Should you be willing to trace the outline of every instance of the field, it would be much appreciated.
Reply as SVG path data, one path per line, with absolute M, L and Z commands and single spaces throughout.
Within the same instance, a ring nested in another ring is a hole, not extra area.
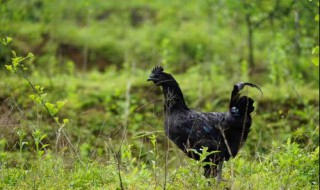
M 50 1 L 31 0 L 27 1 L 9 0 L 0 0 L 0 154 L 0 189 L 235 189 L 319 189 L 319 1 L 271 0 L 222 1 L 218 0 L 188 1 L 157 0 L 153 2 L 137 0 L 127 2 L 115 1 L 80 0 L 76 3 L 62 0 Z M 255 99 L 252 129 L 244 146 L 235 158 L 225 163 L 221 182 L 203 177 L 202 163 L 188 158 L 164 134 L 163 94 L 161 88 L 146 80 L 155 65 L 161 65 L 178 80 L 189 107 L 203 111 L 227 111 L 231 92 L 234 84 L 240 81 L 249 81 L 259 85 L 264 93 L 248 88 L 242 91 Z

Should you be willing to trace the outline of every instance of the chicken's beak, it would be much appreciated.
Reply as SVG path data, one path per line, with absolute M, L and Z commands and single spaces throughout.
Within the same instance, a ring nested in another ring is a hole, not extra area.
M 153 78 L 149 77 L 147 80 L 148 81 L 155 81 L 155 78 Z
M 157 83 L 159 83 L 159 79 L 153 76 L 155 75 L 151 74 L 148 78 L 147 81 L 151 81 L 158 86 L 160 85 Z
M 160 82 L 159 78 L 152 73 L 148 78 L 147 81 L 152 81 L 155 85 L 160 86 Z
M 154 81 L 152 82 L 156 81 L 156 78 L 155 78 L 153 73 L 150 73 L 152 74 L 148 77 L 147 81 Z

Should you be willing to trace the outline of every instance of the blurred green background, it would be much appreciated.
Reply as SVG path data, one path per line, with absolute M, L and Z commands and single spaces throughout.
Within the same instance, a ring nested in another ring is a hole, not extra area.
M 253 120 L 253 127 L 241 156 L 248 160 L 260 159 L 259 155 L 272 153 L 274 144 L 286 144 L 288 139 L 298 144 L 301 149 L 312 153 L 319 145 L 319 2 L 302 0 L 252 0 L 236 1 L 209 0 L 175 1 L 164 0 L 148 1 L 144 0 L 122 1 L 110 0 L 106 1 L 90 0 L 67 1 L 31 0 L 26 1 L 12 0 L 0 0 L 0 29 L 2 38 L 8 36 L 13 39 L 9 46 L 20 56 L 25 56 L 31 52 L 35 56 L 22 62 L 28 70 L 24 71 L 33 85 L 44 87 L 43 101 L 56 105 L 58 101 L 66 104 L 53 116 L 60 120 L 69 119 L 64 127 L 57 125 L 41 104 L 35 102 L 30 96 L 34 91 L 24 79 L 8 71 L 5 66 L 11 64 L 10 51 L 3 44 L 0 48 L 0 126 L 1 151 L 6 153 L 6 166 L 14 167 L 25 164 L 25 159 L 35 158 L 37 132 L 46 136 L 40 142 L 49 146 L 42 149 L 48 154 L 51 150 L 56 155 L 77 160 L 76 151 L 81 159 L 89 162 L 93 160 L 104 163 L 112 158 L 120 145 L 131 150 L 129 155 L 150 166 L 154 158 L 152 139 L 156 139 L 159 163 L 164 163 L 166 139 L 163 132 L 163 105 L 161 89 L 146 81 L 151 69 L 157 65 L 161 65 L 177 79 L 185 96 L 188 105 L 192 108 L 203 111 L 227 111 L 229 98 L 233 85 L 240 81 L 249 81 L 259 85 L 264 92 L 263 96 L 253 90 L 243 91 L 255 99 L 256 109 Z M 169 155 L 171 161 L 169 165 L 175 167 L 181 158 L 174 145 L 170 144 Z M 23 156 L 18 159 L 16 155 L 19 151 Z M 22 146 L 21 141 L 29 143 Z

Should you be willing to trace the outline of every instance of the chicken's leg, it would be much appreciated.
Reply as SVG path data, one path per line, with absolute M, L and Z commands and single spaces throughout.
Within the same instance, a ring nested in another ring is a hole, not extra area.
M 219 183 L 222 179 L 222 169 L 224 160 L 220 161 L 222 162 L 219 162 L 217 169 L 217 182 Z

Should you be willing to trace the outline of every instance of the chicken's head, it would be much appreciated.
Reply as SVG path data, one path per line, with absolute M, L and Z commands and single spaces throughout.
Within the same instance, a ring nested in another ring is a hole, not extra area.
M 159 66 L 157 66 L 153 68 L 151 73 L 147 81 L 152 81 L 158 86 L 162 86 L 167 85 L 173 82 L 175 82 L 175 80 L 171 74 L 167 73 L 165 73 L 163 67 Z

